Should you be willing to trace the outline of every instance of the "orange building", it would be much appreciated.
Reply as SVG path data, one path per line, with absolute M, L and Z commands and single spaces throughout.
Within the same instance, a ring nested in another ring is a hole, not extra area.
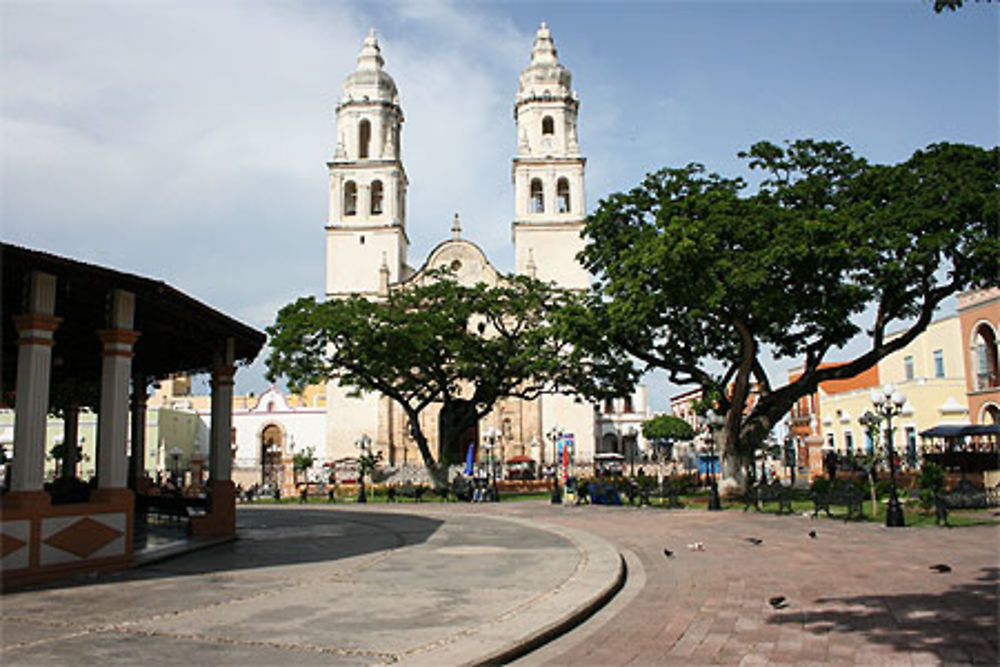
M 971 424 L 1000 424 L 1000 369 L 998 365 L 998 338 L 1000 334 L 1000 286 L 967 292 L 958 295 L 958 310 L 962 335 L 969 417 Z
M 800 398 L 790 412 L 790 431 L 796 446 L 796 458 L 800 471 L 808 471 L 809 477 L 814 478 L 823 475 L 823 441 L 821 425 L 820 393 L 827 396 L 879 386 L 879 366 L 875 365 L 851 378 L 821 382 L 818 391 Z M 789 370 L 788 383 L 796 381 L 802 375 L 802 366 Z M 834 367 L 841 364 L 836 362 L 821 364 L 820 368 Z

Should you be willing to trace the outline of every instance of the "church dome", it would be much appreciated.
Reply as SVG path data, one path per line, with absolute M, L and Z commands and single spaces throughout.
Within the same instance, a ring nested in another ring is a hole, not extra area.
M 571 96 L 571 74 L 558 60 L 552 36 L 547 24 L 543 21 L 536 34 L 531 63 L 520 75 L 520 85 L 517 102 L 522 102 L 534 99 L 557 99 Z
M 383 70 L 384 63 L 374 29 L 371 29 L 357 58 L 358 66 L 356 70 L 346 77 L 343 86 L 344 96 L 340 104 L 346 104 L 352 102 L 386 102 L 398 105 L 398 94 L 395 82 L 391 76 Z

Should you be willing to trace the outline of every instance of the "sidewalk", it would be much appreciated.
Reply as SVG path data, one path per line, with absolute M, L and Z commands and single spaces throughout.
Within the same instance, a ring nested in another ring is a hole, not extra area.
M 523 519 L 467 514 L 455 505 L 423 512 L 426 505 L 241 508 L 239 540 L 125 572 L 72 583 L 9 593 L 0 598 L 4 665 L 121 664 L 167 665 L 234 664 L 270 665 L 353 664 L 458 665 L 509 657 L 557 633 L 616 591 L 625 576 L 619 552 L 604 540 L 574 528 L 545 526 Z

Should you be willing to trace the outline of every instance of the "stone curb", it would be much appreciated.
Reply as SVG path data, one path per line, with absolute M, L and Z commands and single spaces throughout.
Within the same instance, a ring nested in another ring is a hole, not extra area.
M 576 547 L 582 558 L 576 572 L 566 582 L 544 593 L 525 607 L 513 610 L 494 619 L 485 620 L 477 627 L 465 630 L 458 636 L 404 655 L 394 664 L 406 666 L 431 665 L 492 665 L 510 662 L 545 644 L 583 622 L 613 598 L 624 585 L 628 573 L 624 559 L 610 543 L 599 537 L 583 531 L 510 517 L 492 516 L 490 518 L 548 531 L 564 537 Z

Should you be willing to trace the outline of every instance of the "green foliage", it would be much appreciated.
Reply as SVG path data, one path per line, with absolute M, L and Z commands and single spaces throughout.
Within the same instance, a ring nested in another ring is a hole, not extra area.
M 964 0 L 934 0 L 934 4 L 933 6 L 935 13 L 940 13 L 946 9 L 953 12 L 964 6 Z M 985 2 L 989 3 L 992 0 L 976 0 L 976 2 Z
M 934 505 L 934 501 L 935 495 L 941 493 L 945 490 L 946 482 L 945 470 L 940 466 L 932 462 L 925 461 L 922 466 L 920 474 L 917 480 L 917 486 L 920 505 L 925 511 L 930 510 Z
M 642 423 L 642 434 L 649 440 L 664 440 L 671 439 L 681 441 L 692 440 L 696 434 L 689 423 L 680 418 L 670 415 L 658 415 Z
M 61 443 L 54 446 L 50 449 L 48 456 L 53 459 L 61 461 L 66 457 L 67 451 L 66 443 Z M 77 446 L 76 451 L 76 458 L 78 462 L 83 459 L 83 449 L 81 446 Z
M 314 452 L 314 448 L 310 447 L 303 451 L 295 453 L 293 456 L 293 468 L 296 473 L 301 473 L 312 467 L 316 459 Z
M 842 142 L 804 139 L 778 146 L 764 141 L 739 154 L 763 177 L 755 192 L 747 194 L 745 180 L 709 173 L 699 163 L 650 173 L 636 189 L 604 198 L 587 222 L 582 262 L 597 278 L 589 304 L 601 335 L 599 342 L 582 336 L 580 346 L 631 354 L 649 368 L 663 369 L 674 384 L 697 384 L 727 419 L 725 451 L 749 461 L 769 431 L 800 397 L 813 392 L 821 381 L 852 377 L 913 340 L 926 327 L 940 301 L 961 290 L 993 283 L 1000 272 L 1000 241 L 997 227 L 1000 150 L 953 144 L 933 144 L 898 165 L 870 165 Z M 869 309 L 876 314 L 869 348 L 847 363 L 823 366 L 825 357 L 861 332 L 857 317 Z M 768 348 L 778 357 L 802 360 L 803 373 L 792 382 L 774 387 L 759 357 Z M 884 336 L 889 326 L 904 332 L 887 343 Z
M 372 472 L 381 462 L 383 458 L 383 453 L 381 451 L 372 453 L 372 452 L 365 453 L 358 457 L 359 470 L 362 477 Z
M 605 351 L 586 355 L 568 341 L 567 331 L 574 327 L 591 326 L 579 297 L 524 276 L 504 276 L 496 286 L 459 284 L 449 273 L 433 271 L 424 282 L 391 292 L 387 299 L 371 300 L 357 296 L 320 302 L 308 296 L 283 307 L 268 332 L 272 351 L 267 362 L 269 379 L 283 376 L 296 388 L 333 379 L 357 392 L 380 392 L 402 407 L 426 465 L 432 469 L 436 466 L 418 415 L 433 402 L 450 409 L 464 402 L 472 406 L 472 410 L 454 410 L 463 421 L 451 429 L 457 434 L 490 412 L 498 400 L 513 396 L 531 400 L 544 393 L 571 392 L 589 396 L 629 390 L 634 379 L 633 369 Z

